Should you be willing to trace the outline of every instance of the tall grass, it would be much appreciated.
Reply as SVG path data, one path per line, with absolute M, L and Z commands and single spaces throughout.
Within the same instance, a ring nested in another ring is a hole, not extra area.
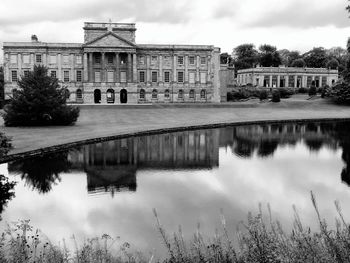
M 221 210 L 221 230 L 216 232 L 212 238 L 204 240 L 199 224 L 191 240 L 185 239 L 181 227 L 170 236 L 161 224 L 157 211 L 154 208 L 154 213 L 157 227 L 168 254 L 162 262 L 167 263 L 212 262 L 241 263 L 245 262 L 254 263 L 331 263 L 350 262 L 350 228 L 344 217 L 339 203 L 335 201 L 335 207 L 337 212 L 336 227 L 330 230 L 327 224 L 320 214 L 315 196 L 311 193 L 311 200 L 318 219 L 319 230 L 312 232 L 309 227 L 303 225 L 296 208 L 294 206 L 294 222 L 291 232 L 285 232 L 278 220 L 273 219 L 269 204 L 265 213 L 259 204 L 259 212 L 255 215 L 249 213 L 246 222 L 241 222 L 237 227 L 236 235 L 232 236 L 228 233 L 225 216 Z M 121 242 L 107 235 L 97 238 L 86 240 L 80 247 L 73 236 L 76 245 L 74 251 L 69 251 L 64 241 L 59 245 L 52 244 L 40 231 L 32 229 L 28 220 L 18 222 L 9 226 L 7 231 L 2 234 L 0 240 L 0 263 L 24 262 L 49 263 L 99 262 L 103 263 L 116 262 L 160 262 L 155 260 L 153 255 L 146 257 L 130 248 L 130 244 Z

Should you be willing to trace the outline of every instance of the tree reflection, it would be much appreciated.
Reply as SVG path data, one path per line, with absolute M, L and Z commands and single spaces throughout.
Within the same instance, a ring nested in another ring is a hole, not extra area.
M 3 175 L 0 175 L 0 214 L 1 215 L 7 205 L 8 201 L 9 201 L 14 197 L 15 197 L 14 187 L 16 183 L 14 182 L 10 182 L 8 178 Z M 1 220 L 1 216 L 0 216 L 0 220 Z
M 279 141 L 275 140 L 274 141 L 270 140 L 263 140 L 265 141 L 261 141 L 260 145 L 259 143 L 258 151 L 257 153 L 259 157 L 266 158 L 272 156 L 278 147 L 279 143 Z
M 70 167 L 70 163 L 68 160 L 68 151 L 44 155 L 37 157 L 20 160 L 9 163 L 9 172 L 14 173 L 21 174 L 21 179 L 25 181 L 27 185 L 29 185 L 40 193 L 47 193 L 51 190 L 53 185 L 58 183 L 61 179 L 59 174 L 63 172 L 68 172 Z
M 312 151 L 317 152 L 322 148 L 323 144 L 323 139 L 313 139 L 307 138 L 309 139 L 305 139 L 305 144 L 311 152 Z

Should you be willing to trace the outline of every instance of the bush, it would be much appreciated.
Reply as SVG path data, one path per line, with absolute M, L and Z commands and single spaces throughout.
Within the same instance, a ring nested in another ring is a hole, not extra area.
M 77 107 L 66 105 L 66 88 L 61 88 L 57 79 L 48 76 L 46 67 L 42 66 L 35 66 L 33 71 L 29 72 L 28 76 L 23 77 L 18 83 L 19 88 L 14 95 L 10 102 L 4 108 L 4 120 L 6 126 L 34 126 L 57 125 L 69 125 L 75 123 L 79 115 L 79 108 Z
M 235 101 L 241 100 L 243 99 L 247 99 L 249 98 L 249 94 L 246 92 L 242 90 L 238 90 L 240 91 L 232 91 L 231 96 L 232 96 L 232 100 Z
M 272 94 L 272 102 L 280 102 L 280 96 L 281 98 L 280 93 L 278 90 L 274 90 Z
M 318 93 L 317 92 L 316 86 L 312 85 L 309 90 L 308 94 L 310 95 L 308 96 L 314 96 Z
M 0 132 L 0 158 L 6 155 L 12 147 L 11 142 L 10 144 L 10 139 L 4 135 L 4 134 Z
M 338 104 L 341 104 L 350 105 L 350 85 L 346 83 L 340 83 L 331 88 L 327 88 L 325 91 L 325 97 L 327 97 L 331 99 L 333 101 Z
M 262 90 L 259 95 L 259 97 L 260 101 L 268 99 L 268 94 L 266 90 Z
M 306 88 L 301 87 L 301 88 L 298 89 L 298 93 L 302 93 L 303 94 L 308 93 L 308 89 Z
M 280 92 L 280 97 L 285 99 L 288 98 L 294 94 L 293 91 L 289 90 L 286 88 L 278 88 L 279 94 Z

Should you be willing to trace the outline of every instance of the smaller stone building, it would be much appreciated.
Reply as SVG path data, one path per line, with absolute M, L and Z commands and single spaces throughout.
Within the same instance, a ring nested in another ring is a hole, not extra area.
M 308 88 L 313 84 L 317 87 L 321 87 L 327 85 L 331 86 L 338 81 L 338 70 L 334 70 L 323 68 L 308 68 L 286 67 L 281 66 L 279 67 L 260 67 L 238 70 L 237 81 L 238 85 L 246 85 L 250 84 L 254 86 L 265 87 L 275 87 Z

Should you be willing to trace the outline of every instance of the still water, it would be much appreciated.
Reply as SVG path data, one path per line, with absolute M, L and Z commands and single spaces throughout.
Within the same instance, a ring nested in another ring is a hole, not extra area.
M 10 222 L 20 219 L 30 219 L 32 225 L 41 229 L 51 241 L 59 243 L 64 237 L 68 242 L 73 233 L 80 242 L 85 238 L 99 236 L 106 233 L 114 237 L 118 236 L 143 251 L 155 250 L 162 254 L 163 247 L 156 229 L 152 209 L 156 208 L 162 223 L 169 232 L 176 231 L 180 224 L 186 237 L 190 238 L 199 222 L 204 236 L 212 236 L 216 228 L 220 228 L 220 208 L 224 211 L 229 230 L 233 235 L 239 222 L 246 219 L 248 211 L 257 212 L 259 202 L 264 206 L 270 203 L 274 217 L 280 220 L 285 229 L 290 229 L 293 218 L 292 204 L 295 204 L 301 216 L 302 221 L 316 229 L 316 218 L 310 199 L 310 190 L 315 193 L 323 216 L 333 225 L 336 214 L 333 202 L 338 199 L 342 205 L 345 217 L 350 220 L 350 172 L 350 123 L 336 123 L 280 124 L 241 126 L 181 132 L 124 139 L 88 145 L 68 151 L 30 159 L 20 160 L 0 165 L 0 173 L 17 183 L 14 187 L 15 196 L 1 202 L 1 227 Z

